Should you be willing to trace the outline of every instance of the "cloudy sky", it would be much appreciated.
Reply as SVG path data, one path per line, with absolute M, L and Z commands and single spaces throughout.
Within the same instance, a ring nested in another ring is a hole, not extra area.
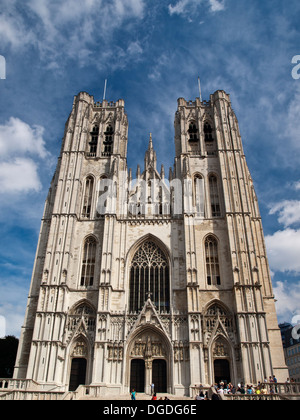
M 300 79 L 292 78 L 293 57 L 300 55 L 299 0 L 126 0 L 1 0 L 0 21 L 0 54 L 6 60 L 6 78 L 0 81 L 0 315 L 6 319 L 6 333 L 19 336 L 24 315 L 44 203 L 60 150 L 65 123 L 71 110 L 74 95 L 81 91 L 88 91 L 97 101 L 102 100 L 104 81 L 108 79 L 107 100 L 124 99 L 129 120 L 129 149 L 128 164 L 134 169 L 142 162 L 151 131 L 159 162 L 168 167 L 174 163 L 174 116 L 179 96 L 193 101 L 198 95 L 197 77 L 201 76 L 204 99 L 219 88 L 229 93 L 240 124 L 247 160 L 257 189 L 263 221 L 276 298 L 279 321 L 289 321 L 300 312 Z

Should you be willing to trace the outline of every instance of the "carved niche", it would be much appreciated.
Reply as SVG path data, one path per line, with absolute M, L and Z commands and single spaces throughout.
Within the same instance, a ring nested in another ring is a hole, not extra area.
M 88 355 L 88 349 L 86 344 L 84 340 L 78 340 L 76 343 L 72 352 L 72 357 L 87 357 Z
M 228 348 L 228 345 L 223 341 L 225 340 L 218 340 L 214 343 L 213 350 L 213 354 L 214 358 L 216 358 L 229 357 L 230 356 Z
M 148 337 L 143 337 L 136 340 L 133 345 L 132 348 L 130 355 L 132 357 L 152 358 L 159 357 L 166 357 L 167 355 L 166 349 L 164 345 L 157 337 L 153 337 L 147 336 Z

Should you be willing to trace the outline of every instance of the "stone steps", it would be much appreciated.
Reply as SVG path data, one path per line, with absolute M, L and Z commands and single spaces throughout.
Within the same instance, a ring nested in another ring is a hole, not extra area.
M 130 394 L 126 394 L 124 395 L 118 395 L 120 396 L 113 395 L 109 396 L 109 395 L 104 396 L 92 397 L 86 396 L 79 399 L 81 400 L 97 400 L 118 401 L 127 401 L 131 400 L 131 396 Z M 184 397 L 167 394 L 157 394 L 158 398 L 158 401 L 164 400 L 166 396 L 171 400 L 187 400 L 191 401 L 192 399 L 189 397 Z M 136 400 L 137 401 L 151 401 L 151 397 L 152 396 L 141 393 L 137 393 Z

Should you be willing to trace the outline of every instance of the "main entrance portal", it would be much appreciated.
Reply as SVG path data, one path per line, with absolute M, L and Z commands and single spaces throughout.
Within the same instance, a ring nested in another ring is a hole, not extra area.
M 145 364 L 144 360 L 132 360 L 131 363 L 131 367 L 130 386 L 130 390 L 134 389 L 138 392 L 143 393 L 145 392 Z

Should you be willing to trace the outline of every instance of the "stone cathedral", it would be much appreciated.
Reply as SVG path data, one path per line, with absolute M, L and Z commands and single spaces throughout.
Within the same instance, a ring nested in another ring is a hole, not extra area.
M 140 392 L 150 393 L 153 383 L 157 392 L 188 396 L 195 385 L 208 386 L 220 380 L 255 384 L 274 374 L 279 381 L 285 381 L 287 376 L 259 209 L 253 183 L 245 158 L 237 119 L 228 94 L 217 90 L 208 101 L 178 99 L 178 107 L 175 117 L 175 162 L 166 175 L 163 165 L 158 171 L 154 139 L 151 134 L 145 155 L 144 167 L 139 166 L 135 175 L 127 166 L 128 130 L 128 121 L 123 100 L 95 102 L 93 97 L 83 91 L 75 97 L 72 110 L 66 125 L 61 151 L 44 210 L 24 325 L 22 329 L 14 375 L 14 379 L 32 379 L 44 389 L 76 390 L 81 384 L 98 386 L 102 396 L 126 394 L 133 388 Z

